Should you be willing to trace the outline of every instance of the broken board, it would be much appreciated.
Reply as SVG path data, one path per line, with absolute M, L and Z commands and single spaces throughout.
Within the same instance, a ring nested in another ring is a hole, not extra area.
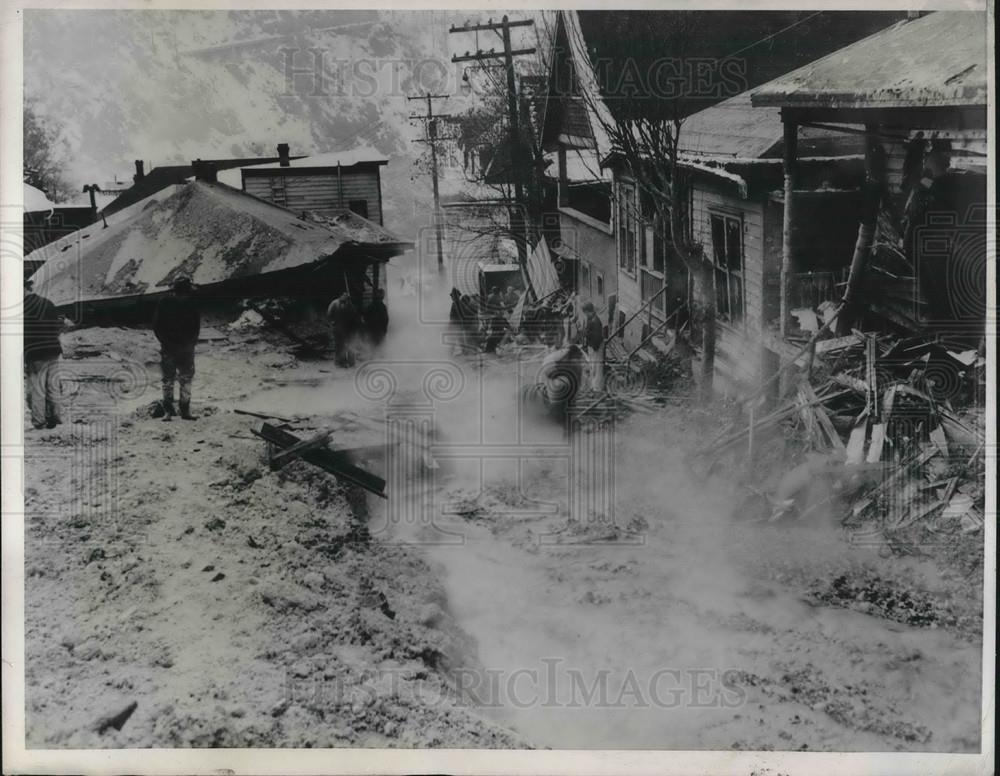
M 386 480 L 353 464 L 345 452 L 321 448 L 302 449 L 301 455 L 302 459 L 332 474 L 340 480 L 352 483 L 382 498 L 388 498 L 385 492 Z M 253 430 L 256 435 L 283 450 L 302 443 L 306 441 L 292 433 L 264 422 L 258 430 Z

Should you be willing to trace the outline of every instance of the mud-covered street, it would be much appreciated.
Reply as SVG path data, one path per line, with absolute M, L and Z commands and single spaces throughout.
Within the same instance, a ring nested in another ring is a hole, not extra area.
M 716 426 L 711 414 L 677 406 L 615 418 L 610 430 L 590 427 L 568 440 L 557 427 L 514 426 L 516 356 L 454 356 L 444 343 L 413 353 L 418 332 L 400 332 L 381 356 L 349 370 L 323 360 L 297 360 L 281 335 L 266 328 L 234 329 L 217 320 L 198 346 L 197 422 L 152 418 L 157 353 L 148 330 L 86 328 L 66 336 L 65 374 L 79 390 L 68 400 L 64 426 L 27 434 L 26 614 L 28 746 L 54 747 L 345 746 L 971 751 L 979 746 L 982 579 L 925 558 L 899 557 L 850 540 L 833 520 L 763 523 L 745 519 L 732 477 L 696 477 L 686 457 Z M 388 501 L 342 483 L 301 459 L 271 471 L 264 442 L 251 432 L 262 420 L 234 410 L 278 416 L 301 436 L 332 427 L 331 448 L 371 447 L 364 464 L 388 479 Z M 410 442 L 386 434 L 402 407 L 425 426 Z M 612 475 L 594 479 L 592 457 L 611 463 Z M 590 489 L 582 511 L 569 502 Z

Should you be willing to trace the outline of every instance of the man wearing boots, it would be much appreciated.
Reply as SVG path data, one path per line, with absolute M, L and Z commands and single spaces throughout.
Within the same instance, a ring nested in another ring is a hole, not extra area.
M 54 428 L 61 423 L 58 399 L 60 391 L 59 378 L 59 363 L 62 353 L 60 334 L 64 327 L 63 321 L 58 315 L 52 302 L 32 291 L 32 280 L 26 281 L 24 301 L 24 357 L 32 424 L 35 429 Z
M 191 383 L 195 372 L 194 353 L 200 330 L 200 313 L 194 293 L 191 279 L 185 276 L 179 276 L 173 281 L 171 292 L 158 303 L 154 316 L 153 329 L 161 347 L 161 357 L 164 421 L 169 421 L 175 414 L 173 395 L 175 377 L 179 379 L 179 402 L 180 418 L 187 420 L 197 419 L 190 413 Z

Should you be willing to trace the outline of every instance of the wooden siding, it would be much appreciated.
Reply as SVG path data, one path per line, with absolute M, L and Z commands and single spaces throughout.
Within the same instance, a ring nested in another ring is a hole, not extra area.
M 579 258 L 581 265 L 586 264 L 589 269 L 590 279 L 590 289 L 579 289 L 581 296 L 593 302 L 599 310 L 607 305 L 609 295 L 617 293 L 616 255 L 614 237 L 607 232 L 597 229 L 561 210 L 559 218 L 561 241 Z M 604 296 L 597 296 L 597 272 L 602 273 L 604 280 Z
M 762 203 L 746 200 L 701 185 L 694 188 L 691 220 L 694 240 L 701 243 L 710 256 L 713 249 L 711 223 L 711 213 L 725 214 L 741 218 L 743 225 L 744 322 L 733 326 L 749 332 L 759 332 L 761 327 L 764 291 L 764 217 Z
M 961 167 L 978 163 L 985 169 L 986 159 L 980 155 L 987 152 L 986 130 L 954 130 L 933 132 L 934 136 L 948 139 L 952 146 L 953 167 Z M 886 154 L 887 177 L 890 191 L 894 194 L 900 194 L 903 174 L 903 166 L 906 155 L 906 145 L 901 142 L 882 141 Z M 895 130 L 887 130 L 895 134 L 902 134 Z M 925 137 L 933 133 L 925 132 Z
M 343 170 L 339 184 L 336 172 L 311 175 L 292 175 L 244 176 L 243 182 L 245 192 L 286 207 L 296 212 L 304 210 L 324 211 L 347 208 L 352 200 L 366 200 L 368 211 L 367 218 L 379 224 L 384 223 L 380 196 L 380 184 L 378 168 L 373 170 L 353 171 Z M 283 189 L 284 201 L 279 193 Z

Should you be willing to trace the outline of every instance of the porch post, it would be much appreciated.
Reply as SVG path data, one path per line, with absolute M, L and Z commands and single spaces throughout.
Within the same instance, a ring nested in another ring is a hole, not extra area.
M 795 225 L 795 201 L 794 193 L 797 180 L 797 153 L 798 123 L 782 110 L 783 128 L 783 160 L 784 182 L 782 260 L 780 278 L 780 334 L 783 339 L 786 334 L 789 317 L 789 294 L 792 276 L 795 266 L 794 262 L 792 236 Z

